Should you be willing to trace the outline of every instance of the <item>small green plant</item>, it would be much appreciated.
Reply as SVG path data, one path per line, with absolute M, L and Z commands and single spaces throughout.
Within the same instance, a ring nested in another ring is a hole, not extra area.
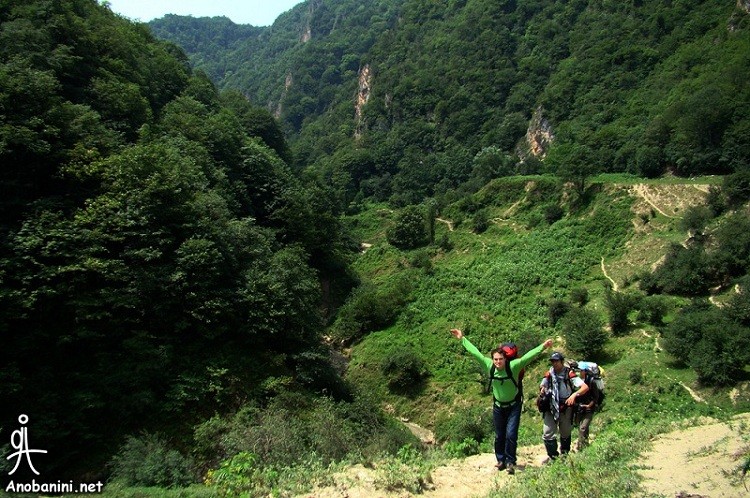
M 129 437 L 118 453 L 113 458 L 110 464 L 112 471 L 113 479 L 129 486 L 157 486 L 167 488 L 185 486 L 195 482 L 195 478 L 192 461 L 175 450 L 169 448 L 165 440 L 154 434 L 144 434 L 139 437 Z
M 479 442 L 473 438 L 465 438 L 463 441 L 457 442 L 452 441 L 447 443 L 443 446 L 443 450 L 448 457 L 455 458 L 464 458 L 468 456 L 479 454 L 480 450 Z
M 396 456 L 386 456 L 376 466 L 376 475 L 374 483 L 379 488 L 392 491 L 401 489 L 416 494 L 421 493 L 431 481 L 431 466 L 419 451 L 412 446 L 407 445 L 398 450 Z
M 641 383 L 643 379 L 643 370 L 639 367 L 630 371 L 629 376 L 629 381 L 631 385 L 636 385 Z

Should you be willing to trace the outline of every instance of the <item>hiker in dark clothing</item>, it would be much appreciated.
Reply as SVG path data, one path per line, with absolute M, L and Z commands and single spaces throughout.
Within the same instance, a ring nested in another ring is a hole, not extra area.
M 544 422 L 543 439 L 548 456 L 552 460 L 556 459 L 560 454 L 567 454 L 570 450 L 574 407 L 577 398 L 587 393 L 588 387 L 573 370 L 563 364 L 564 358 L 560 352 L 555 352 L 550 356 L 551 367 L 543 379 L 540 386 L 540 393 L 551 395 L 549 411 L 544 413 Z M 560 436 L 560 452 L 558 448 L 556 435 L 559 429 Z
M 582 362 L 570 361 L 568 366 L 579 373 L 579 377 L 583 380 L 589 389 L 583 394 L 576 398 L 576 411 L 574 417 L 574 425 L 578 425 L 579 431 L 576 450 L 579 451 L 588 446 L 589 430 L 595 411 L 600 408 L 596 401 L 603 397 L 600 392 L 599 383 L 604 384 L 600 376 L 600 370 L 597 364 L 592 362 Z M 598 384 L 596 379 L 600 379 Z
M 501 346 L 491 352 L 492 359 L 486 357 L 467 339 L 459 329 L 451 329 L 451 334 L 463 344 L 464 348 L 480 362 L 486 375 L 495 369 L 490 381 L 493 398 L 493 423 L 495 430 L 495 453 L 497 461 L 496 467 L 499 471 L 506 469 L 509 474 L 515 474 L 518 431 L 520 420 L 522 401 L 519 390 L 519 374 L 522 369 L 552 344 L 551 338 L 530 351 L 520 358 L 506 361 L 506 354 Z

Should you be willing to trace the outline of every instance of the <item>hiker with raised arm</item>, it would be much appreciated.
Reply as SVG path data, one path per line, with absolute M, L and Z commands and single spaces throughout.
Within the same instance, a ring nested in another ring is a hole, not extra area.
M 521 370 L 547 348 L 551 347 L 552 339 L 547 340 L 518 359 L 509 359 L 513 346 L 507 343 L 491 351 L 491 359 L 482 354 L 463 334 L 460 329 L 450 329 L 451 334 L 457 339 L 461 341 L 464 348 L 476 358 L 482 366 L 485 374 L 490 377 L 490 385 L 493 398 L 493 423 L 495 430 L 495 455 L 497 460 L 496 469 L 501 470 L 506 469 L 509 474 L 514 474 L 517 461 L 516 451 L 522 404 L 523 400 L 519 377 Z
M 549 409 L 543 413 L 544 420 L 543 439 L 549 460 L 554 460 L 561 454 L 565 455 L 570 451 L 574 406 L 577 399 L 587 393 L 588 387 L 580 377 L 570 368 L 564 365 L 564 356 L 559 352 L 554 352 L 550 357 L 551 367 L 544 377 L 540 385 L 540 394 L 549 396 Z M 556 435 L 559 430 L 560 436 L 560 446 L 559 453 Z

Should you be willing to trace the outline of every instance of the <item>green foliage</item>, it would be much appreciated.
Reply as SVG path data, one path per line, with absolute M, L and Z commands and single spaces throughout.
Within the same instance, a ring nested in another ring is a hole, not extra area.
M 50 423 L 36 432 L 56 459 L 57 472 L 82 472 L 78 456 L 86 451 L 93 467 L 110 456 L 105 454 L 128 434 L 169 429 L 169 434 L 184 438 L 192 425 L 215 412 L 231 411 L 248 399 L 270 395 L 288 383 L 341 395 L 345 392 L 320 342 L 323 303 L 320 281 L 325 280 L 331 308 L 352 283 L 346 255 L 349 242 L 337 218 L 338 212 L 330 189 L 314 181 L 303 180 L 278 156 L 286 154 L 277 124 L 234 94 L 225 108 L 214 84 L 202 73 L 192 73 L 182 52 L 173 45 L 156 41 L 144 25 L 132 23 L 92 0 L 66 2 L 5 2 L 0 10 L 0 159 L 2 163 L 0 207 L 0 321 L 3 335 L 0 425 L 17 418 L 19 405 L 65 425 L 65 432 Z
M 617 292 L 608 287 L 605 290 L 605 305 L 607 309 L 609 320 L 609 324 L 614 336 L 624 335 L 627 332 L 629 324 L 629 320 L 628 316 L 631 311 L 638 308 L 641 295 L 633 294 L 634 293 Z
M 474 455 L 479 454 L 480 450 L 479 443 L 473 438 L 467 438 L 460 442 L 451 441 L 443 445 L 442 448 L 446 455 L 453 458 L 463 458 Z
M 435 435 L 438 441 L 456 445 L 460 445 L 467 441 L 473 441 L 479 444 L 492 435 L 492 413 L 483 407 L 471 408 L 459 409 L 449 415 L 445 415 L 437 420 L 435 424 Z
M 377 167 L 369 168 L 351 184 L 354 190 L 402 205 L 421 202 L 425 197 L 459 187 L 474 192 L 491 179 L 510 174 L 553 172 L 575 183 L 577 193 L 584 193 L 586 178 L 598 171 L 628 172 L 654 178 L 668 171 L 683 175 L 738 172 L 750 162 L 746 100 L 750 86 L 743 76 L 748 70 L 748 22 L 732 22 L 729 30 L 726 20 L 747 18 L 730 3 L 514 2 L 499 6 L 485 0 L 436 6 L 415 0 L 379 1 L 363 4 L 350 0 L 323 0 L 311 11 L 299 6 L 279 18 L 272 27 L 236 26 L 224 18 L 200 19 L 172 16 L 149 23 L 157 35 L 183 46 L 195 66 L 206 71 L 222 89 L 237 89 L 249 96 L 251 101 L 278 110 L 300 166 L 315 166 L 340 150 L 349 149 L 356 134 L 358 147 L 370 154 Z M 544 130 L 555 136 L 547 160 L 529 157 L 516 166 L 513 154 L 529 146 L 522 142 L 535 110 L 546 121 Z M 368 101 L 353 120 L 351 99 L 366 68 L 370 75 Z M 299 26 L 310 26 L 310 38 L 299 44 Z
M 376 471 L 375 483 L 376 487 L 391 491 L 402 490 L 417 494 L 423 491 L 431 481 L 430 471 L 432 466 L 422 457 L 421 453 L 412 446 L 405 446 L 400 448 L 395 456 L 386 458 L 379 462 Z
M 556 300 L 551 300 L 548 304 L 548 310 L 549 322 L 550 326 L 554 327 L 562 317 L 563 318 L 570 310 L 572 306 L 567 301 L 555 299 Z
M 721 190 L 724 196 L 727 206 L 731 209 L 735 209 L 750 200 L 750 169 L 745 168 L 735 173 L 724 177 Z
M 380 369 L 386 379 L 388 387 L 393 391 L 398 393 L 415 394 L 419 392 L 422 388 L 425 380 L 429 374 L 424 362 L 415 351 L 399 349 L 388 356 L 381 365 Z
M 703 230 L 713 217 L 713 212 L 708 206 L 690 206 L 685 212 L 680 222 L 680 228 L 685 231 L 692 231 L 699 232 Z
M 387 286 L 378 287 L 370 283 L 364 283 L 354 290 L 340 310 L 331 331 L 332 337 L 342 343 L 349 344 L 360 339 L 365 335 L 373 331 L 381 329 L 393 323 L 406 304 L 409 302 L 413 284 L 407 275 L 392 282 Z
M 428 237 L 427 222 L 424 210 L 421 206 L 407 206 L 397 215 L 393 226 L 388 230 L 387 235 L 388 242 L 400 249 L 412 249 L 426 245 L 428 242 Z
M 702 246 L 696 246 L 686 248 L 678 244 L 671 244 L 663 263 L 653 273 L 645 275 L 640 282 L 640 287 L 648 293 L 662 293 L 689 296 L 697 296 L 706 294 L 711 283 L 711 278 L 708 259 Z
M 588 290 L 584 287 L 578 287 L 570 290 L 571 298 L 571 302 L 578 305 L 580 307 L 584 306 L 588 303 L 589 299 L 589 294 Z
M 639 318 L 655 326 L 662 326 L 663 324 L 664 318 L 668 311 L 669 307 L 665 299 L 661 296 L 645 296 L 640 299 L 639 308 Z
M 567 348 L 585 358 L 596 358 L 603 350 L 609 338 L 608 333 L 604 330 L 601 318 L 595 311 L 587 308 L 573 308 L 560 320 L 559 325 L 564 339 L 565 337 Z
M 169 448 L 166 442 L 158 436 L 153 434 L 145 434 L 137 438 L 131 436 L 113 458 L 110 464 L 112 471 L 112 478 L 128 486 L 156 486 L 168 488 L 186 486 L 195 481 L 195 478 L 192 461 L 182 455 L 178 451 Z
M 663 344 L 665 349 L 679 361 L 693 368 L 698 375 L 698 380 L 707 385 L 729 385 L 739 381 L 744 371 L 744 367 L 750 360 L 750 329 L 731 319 L 726 313 L 705 303 L 698 302 L 682 310 L 675 319 L 663 331 Z

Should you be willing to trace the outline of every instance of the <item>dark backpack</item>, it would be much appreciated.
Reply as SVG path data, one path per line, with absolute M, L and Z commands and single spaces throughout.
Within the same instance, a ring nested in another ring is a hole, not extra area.
M 513 343 L 504 343 L 498 347 L 505 357 L 505 376 L 497 376 L 496 374 L 497 370 L 494 364 L 490 367 L 489 377 L 486 391 L 492 394 L 492 381 L 495 380 L 504 381 L 509 380 L 513 383 L 517 390 L 515 401 L 522 401 L 523 397 L 523 385 L 522 383 L 525 372 L 523 368 L 519 371 L 518 382 L 513 378 L 512 371 L 510 367 L 510 361 L 518 358 L 518 347 Z
M 606 396 L 603 386 L 603 381 L 600 375 L 594 374 L 587 370 L 586 369 L 585 374 L 584 382 L 588 385 L 594 401 L 595 403 L 595 410 L 597 411 L 601 410 L 604 404 Z

